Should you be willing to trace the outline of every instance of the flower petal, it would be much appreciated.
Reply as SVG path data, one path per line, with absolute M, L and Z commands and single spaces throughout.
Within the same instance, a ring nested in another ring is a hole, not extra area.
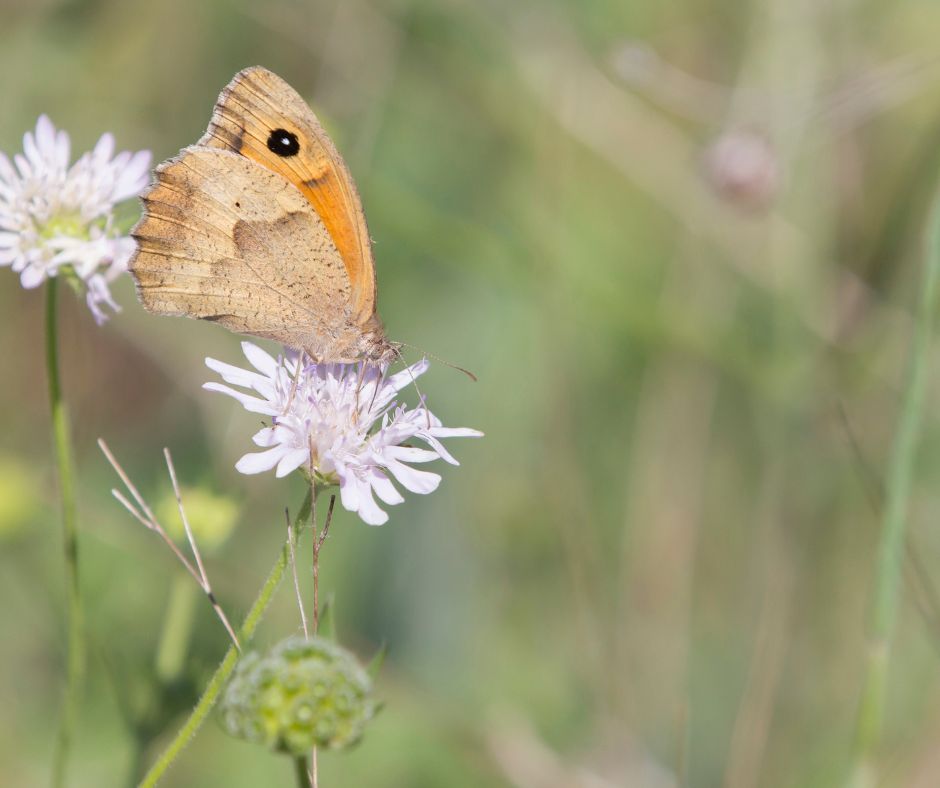
M 121 170 L 115 183 L 111 196 L 112 201 L 119 202 L 139 194 L 148 184 L 151 156 L 151 152 L 147 150 L 141 150 L 134 154 Z
M 340 479 L 340 496 L 343 507 L 348 511 L 357 512 L 359 505 L 360 493 L 359 489 L 362 484 L 353 473 L 345 469 L 338 467 L 337 472 Z
M 411 492 L 418 494 L 428 494 L 436 490 L 442 478 L 436 473 L 414 469 L 394 459 L 389 459 L 384 465 L 404 488 Z
M 272 416 L 277 415 L 278 411 L 270 405 L 267 401 L 233 389 L 223 384 L 212 382 L 207 382 L 201 387 L 206 390 L 213 391 L 225 394 L 239 401 L 245 409 L 251 412 L 259 413 Z
M 432 435 L 425 433 L 419 433 L 417 437 L 427 442 L 434 450 L 440 458 L 452 465 L 459 466 L 459 462 L 454 458 L 441 442 Z
M 13 248 L 19 245 L 20 239 L 20 235 L 13 232 L 0 232 L 0 248 Z
M 272 356 L 256 345 L 246 341 L 241 343 L 242 350 L 246 358 L 259 372 L 268 377 L 274 377 L 279 364 Z
M 27 289 L 32 289 L 39 286 L 46 278 L 46 272 L 41 269 L 31 266 L 23 270 L 20 278 L 22 286 Z
M 4 153 L 0 152 L 0 179 L 8 184 L 14 184 L 18 181 L 18 177 L 8 157 Z
M 481 431 L 469 428 L 456 428 L 432 427 L 429 433 L 435 437 L 484 437 L 485 434 Z
M 385 524 L 389 518 L 387 513 L 378 506 L 373 496 L 371 487 L 366 485 L 361 496 L 359 509 L 357 513 L 366 524 L 375 526 Z
M 309 449 L 303 448 L 295 448 L 286 452 L 278 464 L 276 474 L 277 478 L 282 478 L 297 469 L 309 460 Z
M 388 515 L 376 503 L 373 497 L 371 486 L 366 482 L 360 479 L 353 472 L 341 477 L 340 488 L 342 505 L 349 511 L 356 513 L 367 525 L 381 525 L 388 521 Z
M 35 137 L 37 146 L 42 157 L 45 161 L 54 162 L 55 158 L 56 132 L 53 125 L 48 117 L 44 114 L 38 118 Z
M 411 463 L 421 463 L 430 462 L 439 458 L 438 452 L 413 447 L 403 446 L 388 446 L 383 449 L 381 453 L 383 457 L 392 457 L 398 460 Z
M 101 163 L 109 161 L 113 154 L 115 146 L 115 139 L 112 133 L 106 132 L 100 137 L 93 150 L 92 157 Z
M 284 447 L 278 446 L 267 451 L 258 453 L 249 453 L 240 458 L 235 467 L 239 472 L 247 475 L 259 473 L 270 470 L 277 465 L 288 450 Z
M 392 387 L 395 391 L 399 391 L 412 383 L 419 377 L 425 373 L 429 367 L 429 363 L 427 359 L 423 359 L 408 367 L 403 370 L 388 377 L 385 385 Z
M 378 497 L 385 503 L 391 505 L 396 505 L 402 503 L 404 499 L 386 474 L 380 468 L 371 468 L 369 471 L 368 480 Z
M 252 441 L 257 445 L 264 448 L 272 447 L 279 443 L 275 429 L 272 427 L 265 427 L 260 430 L 252 437 Z
M 230 365 L 214 359 L 206 358 L 205 362 L 208 367 L 222 376 L 223 380 L 233 385 L 241 386 L 247 388 L 255 388 L 261 384 L 268 382 L 267 378 L 254 372 Z

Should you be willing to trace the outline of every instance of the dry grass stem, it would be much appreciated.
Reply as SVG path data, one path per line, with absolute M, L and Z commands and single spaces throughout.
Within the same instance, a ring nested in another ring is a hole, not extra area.
M 112 489 L 112 494 L 134 518 L 148 529 L 157 533 L 204 592 L 213 610 L 223 625 L 236 648 L 241 649 L 237 636 L 226 615 L 215 597 L 199 551 L 198 546 L 186 515 L 181 493 L 171 456 L 168 449 L 164 448 L 164 455 L 185 532 L 195 560 L 195 566 L 181 551 L 159 522 L 156 517 L 111 451 L 103 439 L 98 438 L 99 447 L 139 507 L 135 507 L 119 490 Z
M 291 526 L 289 511 L 285 508 L 285 514 L 287 522 L 288 538 L 288 543 L 290 554 L 290 561 L 295 590 L 297 600 L 300 614 L 303 632 L 305 637 L 309 637 L 308 625 L 300 587 L 296 561 L 293 532 Z

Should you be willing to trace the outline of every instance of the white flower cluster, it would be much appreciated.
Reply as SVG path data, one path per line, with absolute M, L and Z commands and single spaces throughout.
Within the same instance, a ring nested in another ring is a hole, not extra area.
M 210 381 L 203 388 L 224 393 L 238 400 L 248 411 L 271 416 L 271 425 L 259 430 L 253 441 L 265 451 L 243 455 L 235 467 L 247 475 L 275 469 L 279 478 L 301 467 L 312 467 L 319 478 L 339 485 L 342 504 L 371 526 L 386 523 L 388 516 L 375 499 L 392 506 L 404 500 L 392 480 L 411 493 L 426 494 L 435 490 L 442 479 L 438 474 L 411 466 L 441 459 L 456 466 L 457 462 L 441 443 L 440 438 L 483 436 L 480 431 L 464 428 L 446 428 L 423 404 L 413 409 L 396 402 L 396 394 L 427 370 L 426 359 L 390 376 L 386 369 L 364 364 L 301 364 L 297 354 L 290 353 L 276 359 L 250 342 L 242 343 L 243 350 L 254 371 L 206 358 L 207 365 L 219 374 L 228 385 Z M 422 441 L 425 447 L 410 446 L 412 440 Z M 253 393 L 231 389 L 231 385 L 247 389 Z
M 9 266 L 18 273 L 23 287 L 34 288 L 60 273 L 73 274 L 83 287 L 88 305 L 99 324 L 107 320 L 102 305 L 118 310 L 111 296 L 109 284 L 124 271 L 134 250 L 134 239 L 120 235 L 114 226 L 113 208 L 119 202 L 138 195 L 147 184 L 151 156 L 149 151 L 114 153 L 115 143 L 111 133 L 103 134 L 94 148 L 69 167 L 70 141 L 67 132 L 56 130 L 47 116 L 39 117 L 34 133 L 28 131 L 23 137 L 23 152 L 10 159 L 0 152 L 0 266 Z

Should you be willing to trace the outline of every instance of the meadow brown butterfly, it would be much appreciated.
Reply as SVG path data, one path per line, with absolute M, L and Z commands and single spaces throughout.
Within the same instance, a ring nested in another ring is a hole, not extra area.
M 359 195 L 346 165 L 307 104 L 285 81 L 262 67 L 252 67 L 239 72 L 221 93 L 206 133 L 197 143 L 155 168 L 156 181 L 143 196 L 144 215 L 132 232 L 139 246 L 129 265 L 141 303 L 149 312 L 212 320 L 235 332 L 270 339 L 306 352 L 315 362 L 389 361 L 398 356 L 398 346 L 388 341 L 376 312 L 376 285 L 371 243 Z

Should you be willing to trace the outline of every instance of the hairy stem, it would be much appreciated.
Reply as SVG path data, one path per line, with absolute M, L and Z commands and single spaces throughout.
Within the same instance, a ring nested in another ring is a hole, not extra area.
M 319 619 L 319 593 L 318 589 L 319 579 L 319 537 L 316 513 L 317 493 L 317 487 L 314 473 L 311 472 L 310 490 L 312 502 L 311 517 L 312 546 L 313 601 L 312 624 L 312 631 L 315 637 L 318 633 Z M 312 788 L 319 788 L 318 775 L 318 756 L 317 747 L 315 746 L 311 749 L 310 762 L 310 778 L 309 783 Z M 313 462 L 313 455 L 311 451 L 311 466 Z
M 231 645 L 206 687 L 202 696 L 186 721 L 156 762 L 141 781 L 141 788 L 153 787 L 165 773 L 202 725 L 218 700 L 225 683 L 237 664 L 239 653 L 235 646 Z M 291 546 L 288 538 L 238 633 L 239 641 L 243 644 L 249 642 L 269 605 L 289 563 Z M 311 496 L 308 492 L 292 527 L 295 533 L 311 513 Z
M 940 192 L 931 209 L 926 240 L 925 266 L 916 317 L 906 383 L 886 481 L 885 499 L 872 605 L 866 671 L 858 714 L 854 767 L 851 782 L 853 786 L 872 786 L 875 781 L 874 762 L 884 715 L 890 646 L 896 620 L 908 508 L 927 381 L 929 351 L 937 289 L 940 278 Z
M 312 631 L 315 636 L 318 632 L 319 618 L 319 561 L 320 551 L 328 534 L 332 518 L 336 496 L 331 496 L 326 517 L 322 531 L 318 531 L 316 515 L 316 494 L 317 490 L 315 481 L 311 481 L 311 493 L 312 504 L 311 517 L 313 546 L 312 551 L 313 599 Z M 311 750 L 310 761 L 311 765 L 310 776 L 311 788 L 318 788 L 318 752 L 315 746 Z
M 51 277 L 46 284 L 45 339 L 47 377 L 61 506 L 67 604 L 67 658 L 65 695 L 53 759 L 52 786 L 63 786 L 85 674 L 85 649 L 83 616 L 79 578 L 77 521 L 74 488 L 74 479 L 68 413 L 62 394 L 59 367 L 57 290 L 58 280 Z

